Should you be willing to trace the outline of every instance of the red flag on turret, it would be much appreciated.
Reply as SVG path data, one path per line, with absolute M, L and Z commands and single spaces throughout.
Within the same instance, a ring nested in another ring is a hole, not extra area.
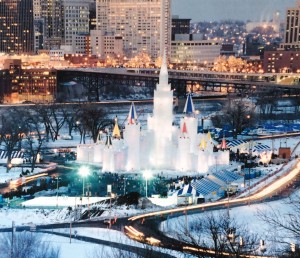
M 185 133 L 187 133 L 186 123 L 184 122 L 182 130 L 183 135 Z
M 227 149 L 226 139 L 224 138 L 222 139 L 221 148 L 222 150 Z

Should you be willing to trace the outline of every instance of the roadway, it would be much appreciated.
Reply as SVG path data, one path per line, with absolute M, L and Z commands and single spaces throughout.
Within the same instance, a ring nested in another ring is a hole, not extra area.
M 208 254 L 209 253 L 213 254 L 214 250 L 209 250 L 202 248 L 196 248 L 193 246 L 182 242 L 178 245 L 178 240 L 170 239 L 154 230 L 155 227 L 153 223 L 157 224 L 169 216 L 181 216 L 184 214 L 200 213 L 206 210 L 225 209 L 223 208 L 234 207 L 245 205 L 252 203 L 260 203 L 273 196 L 278 196 L 278 194 L 289 187 L 291 183 L 299 179 L 300 169 L 300 160 L 298 160 L 297 164 L 288 172 L 280 176 L 273 182 L 249 196 L 243 197 L 236 199 L 228 199 L 219 201 L 212 203 L 207 203 L 196 205 L 148 213 L 140 215 L 134 216 L 128 219 L 128 224 L 125 228 L 125 231 L 128 236 L 133 239 L 151 244 L 151 240 L 155 243 L 159 243 L 160 246 L 177 250 L 184 252 Z M 245 255 L 245 257 L 261 257 L 259 256 L 255 256 Z M 224 256 L 230 256 L 230 253 L 224 253 Z M 148 219 L 152 223 L 147 223 Z M 175 247 L 173 242 L 171 241 L 175 241 Z
M 178 240 L 170 238 L 164 235 L 156 230 L 158 224 L 169 216 L 181 216 L 185 213 L 186 214 L 200 213 L 207 210 L 226 209 L 230 204 L 230 207 L 235 207 L 249 204 L 262 202 L 275 195 L 276 197 L 281 192 L 286 190 L 291 183 L 295 181 L 299 181 L 300 169 L 300 160 L 298 160 L 295 166 L 288 172 L 280 176 L 274 181 L 260 190 L 249 196 L 236 199 L 227 199 L 212 203 L 206 203 L 198 205 L 190 206 L 153 212 L 148 213 L 127 218 L 119 218 L 116 223 L 112 225 L 112 229 L 123 231 L 131 238 L 148 244 L 157 245 L 174 250 L 196 254 L 214 254 L 213 250 L 201 248 L 195 248 L 194 246 L 183 243 Z M 74 238 L 89 242 L 108 245 L 125 250 L 131 249 L 129 246 L 118 243 L 113 243 L 103 240 L 99 240 L 92 238 L 76 235 L 71 232 L 71 237 Z M 40 232 L 45 232 L 52 233 L 53 229 L 58 228 L 69 228 L 71 223 L 57 223 L 59 224 L 41 225 L 37 225 L 36 230 Z M 106 224 L 99 220 L 95 221 L 87 220 L 89 221 L 77 222 L 72 222 L 72 227 L 94 227 L 107 228 Z M 30 226 L 23 226 L 21 227 L 17 227 L 16 231 L 30 231 Z M 8 232 L 12 229 L 7 228 L 5 229 L 0 229 L 0 232 Z M 141 252 L 143 248 L 133 248 L 137 254 L 137 252 Z M 225 257 L 233 254 L 228 253 L 224 253 Z M 249 256 L 245 255 L 244 257 L 261 257 L 259 256 Z M 70 237 L 70 234 L 65 234 L 66 237 Z M 160 254 L 161 257 L 172 257 L 170 256 L 163 256 Z

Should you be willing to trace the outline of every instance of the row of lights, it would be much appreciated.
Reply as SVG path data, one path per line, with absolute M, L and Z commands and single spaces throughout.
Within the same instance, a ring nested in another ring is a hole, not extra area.
M 84 197 L 84 187 L 85 179 L 90 173 L 90 171 L 88 167 L 87 166 L 83 166 L 81 167 L 80 167 L 79 171 L 79 175 L 81 176 L 83 180 L 82 183 L 83 181 L 82 193 L 82 197 Z M 145 193 L 147 199 L 148 197 L 148 180 L 150 180 L 151 179 L 153 175 L 152 175 L 151 171 L 147 170 L 145 172 L 144 170 L 143 177 L 145 178 L 146 182 L 146 186 Z

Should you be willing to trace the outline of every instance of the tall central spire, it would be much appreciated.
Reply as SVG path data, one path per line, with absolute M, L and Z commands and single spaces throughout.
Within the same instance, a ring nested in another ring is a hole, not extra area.
M 159 80 L 159 86 L 158 90 L 167 91 L 171 90 L 170 89 L 168 81 L 168 71 L 167 64 L 166 51 L 165 49 L 163 56 L 162 63 L 160 71 Z

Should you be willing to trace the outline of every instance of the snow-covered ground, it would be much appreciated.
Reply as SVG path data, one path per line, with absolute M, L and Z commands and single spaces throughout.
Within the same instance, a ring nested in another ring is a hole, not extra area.
M 13 167 L 7 174 L 6 167 L 4 166 L 0 166 L 0 183 L 6 183 L 20 178 L 20 174 L 22 173 L 22 168 L 20 167 Z M 45 169 L 37 167 L 35 169 L 33 174 L 39 173 L 43 171 Z M 24 173 L 25 172 L 27 168 L 23 168 Z
M 66 222 L 70 222 L 70 217 L 67 209 L 29 209 L 28 206 L 56 206 L 58 200 L 58 206 L 75 206 L 75 202 L 81 203 L 78 199 L 70 197 L 58 197 L 57 200 L 55 196 L 47 198 L 46 197 L 38 198 L 22 203 L 27 208 L 17 209 L 0 208 L 0 228 L 6 228 L 11 226 L 14 220 L 16 226 L 30 225 L 35 224 L 35 225 Z M 258 204 L 231 209 L 230 214 L 242 223 L 249 224 L 253 232 L 258 232 L 263 239 L 267 239 L 269 234 L 272 232 L 257 216 L 258 210 L 267 211 L 273 209 L 288 211 L 289 207 L 285 200 L 264 204 Z M 109 254 L 113 254 L 115 250 L 109 247 L 101 246 L 73 239 L 71 245 L 68 238 L 46 234 L 45 239 L 55 246 L 61 248 L 61 258 L 67 258 L 72 257 L 77 258 L 90 258 L 95 249 L 100 249 Z M 93 237 L 99 239 L 133 245 L 137 247 L 142 245 L 128 239 L 122 232 L 118 232 L 106 229 L 80 228 L 74 228 L 73 231 L 76 230 L 78 235 Z M 293 150 L 300 140 L 300 136 L 270 140 L 269 139 L 256 141 L 258 143 L 265 144 L 271 147 L 273 145 L 276 150 L 281 146 L 288 146 Z M 18 179 L 21 172 L 21 168 L 15 167 L 6 173 L 6 167 L 0 167 L 0 183 L 7 182 Z M 173 235 L 172 229 L 176 228 L 181 224 L 185 224 L 185 215 L 175 219 L 169 219 L 161 224 L 161 229 L 168 234 Z M 55 148 L 62 148 L 73 147 L 79 144 L 79 135 L 74 134 L 73 140 L 68 140 L 60 139 L 54 142 L 49 142 L 48 147 Z M 143 210 L 127 209 L 123 206 L 112 210 L 112 216 L 128 216 L 143 212 L 152 211 L 149 209 Z M 263 172 L 263 176 L 257 179 L 251 180 L 251 184 L 255 184 L 268 175 L 280 169 L 282 165 L 271 165 L 266 167 L 259 167 Z M 176 201 L 174 198 L 151 198 L 154 204 L 164 207 L 172 207 Z M 152 171 L 153 175 L 158 174 L 167 177 L 173 177 L 182 176 L 182 172 L 166 171 Z M 203 215 L 187 215 L 189 223 Z M 197 176 L 197 173 L 192 172 L 183 174 L 186 176 Z M 300 155 L 300 148 L 297 148 L 292 156 Z M 87 200 L 87 198 L 83 200 L 83 204 L 92 203 L 92 199 Z M 182 254 L 174 253 L 174 257 L 186 257 Z M 109 215 L 107 211 L 102 214 L 102 218 L 106 218 Z M 61 229 L 62 233 L 70 232 L 67 229 Z M 35 173 L 41 172 L 42 169 L 36 168 Z M 285 167 L 288 170 L 292 163 Z M 236 162 L 231 165 L 237 167 Z M 221 169 L 224 168 L 220 166 L 215 169 Z M 63 134 L 61 138 L 67 138 Z M 85 142 L 91 143 L 89 139 Z M 265 185 L 269 181 L 265 181 Z
M 54 197 L 39 197 L 26 201 L 22 202 L 21 205 L 27 207 L 56 207 L 54 206 L 63 207 L 75 207 L 79 205 L 92 205 L 101 201 L 103 201 L 109 199 L 108 197 L 79 197 L 60 196 Z
M 256 204 L 251 204 L 246 206 L 235 208 L 230 208 L 230 216 L 236 219 L 239 224 L 248 225 L 252 233 L 258 233 L 261 239 L 265 239 L 267 248 L 274 248 L 274 243 L 270 242 L 269 240 L 275 232 L 258 217 L 258 211 L 263 212 L 268 212 L 274 210 L 284 211 L 285 214 L 290 211 L 292 207 L 288 204 L 288 200 L 275 201 L 275 202 Z M 70 218 L 67 214 L 67 209 L 59 210 L 31 209 L 6 209 L 0 209 L 0 227 L 11 227 L 13 220 L 16 226 L 45 224 L 63 222 L 70 222 Z M 87 243 L 73 238 L 70 245 L 69 238 L 49 235 L 45 235 L 46 239 L 55 246 L 61 248 L 61 258 L 76 257 L 85 258 L 89 258 L 96 248 L 111 255 L 115 255 L 118 251 L 111 248 L 107 249 L 103 246 Z M 85 236 L 135 246 L 143 247 L 143 244 L 130 240 L 121 232 L 107 229 L 93 228 L 72 227 L 72 234 L 76 232 L 77 236 Z M 176 218 L 170 218 L 161 224 L 161 230 L 171 236 L 176 238 L 180 225 L 185 225 L 187 219 L 190 226 L 194 221 L 198 221 L 205 216 L 206 212 L 202 213 L 203 214 L 183 216 Z M 55 232 L 69 234 L 69 228 L 55 229 Z M 133 215 L 140 211 L 131 209 L 128 212 Z M 184 255 L 177 253 L 173 257 L 185 257 Z M 143 212 L 148 212 L 152 209 L 147 209 Z M 113 214 L 118 212 L 113 210 Z M 108 215 L 107 213 L 104 217 Z
M 282 230 L 280 233 L 276 231 L 277 229 L 268 224 L 262 220 L 259 214 L 269 214 L 273 212 L 279 212 L 283 215 L 293 211 L 293 208 L 290 202 L 289 198 L 276 201 L 258 204 L 253 204 L 247 205 L 240 207 L 234 208 L 230 208 L 229 213 L 231 218 L 235 220 L 237 225 L 242 225 L 249 230 L 249 233 L 258 234 L 259 238 L 265 240 L 267 252 L 275 252 L 277 248 L 282 249 L 287 246 L 283 243 L 279 244 L 273 241 L 274 237 L 278 237 L 282 235 Z M 185 215 L 175 218 L 170 218 L 165 221 L 161 223 L 160 228 L 165 234 L 169 236 L 174 238 L 178 238 L 179 232 L 184 232 L 186 225 L 188 224 L 190 228 L 194 224 L 200 221 L 205 218 L 205 216 L 211 211 L 204 211 L 200 214 L 197 214 L 185 216 Z M 227 210 L 215 211 L 212 213 L 219 214 L 227 214 Z M 280 239 L 289 243 L 294 242 L 295 244 L 295 239 Z M 299 198 L 300 190 L 294 194 L 292 198 Z M 199 236 L 199 233 L 192 230 L 190 232 Z

